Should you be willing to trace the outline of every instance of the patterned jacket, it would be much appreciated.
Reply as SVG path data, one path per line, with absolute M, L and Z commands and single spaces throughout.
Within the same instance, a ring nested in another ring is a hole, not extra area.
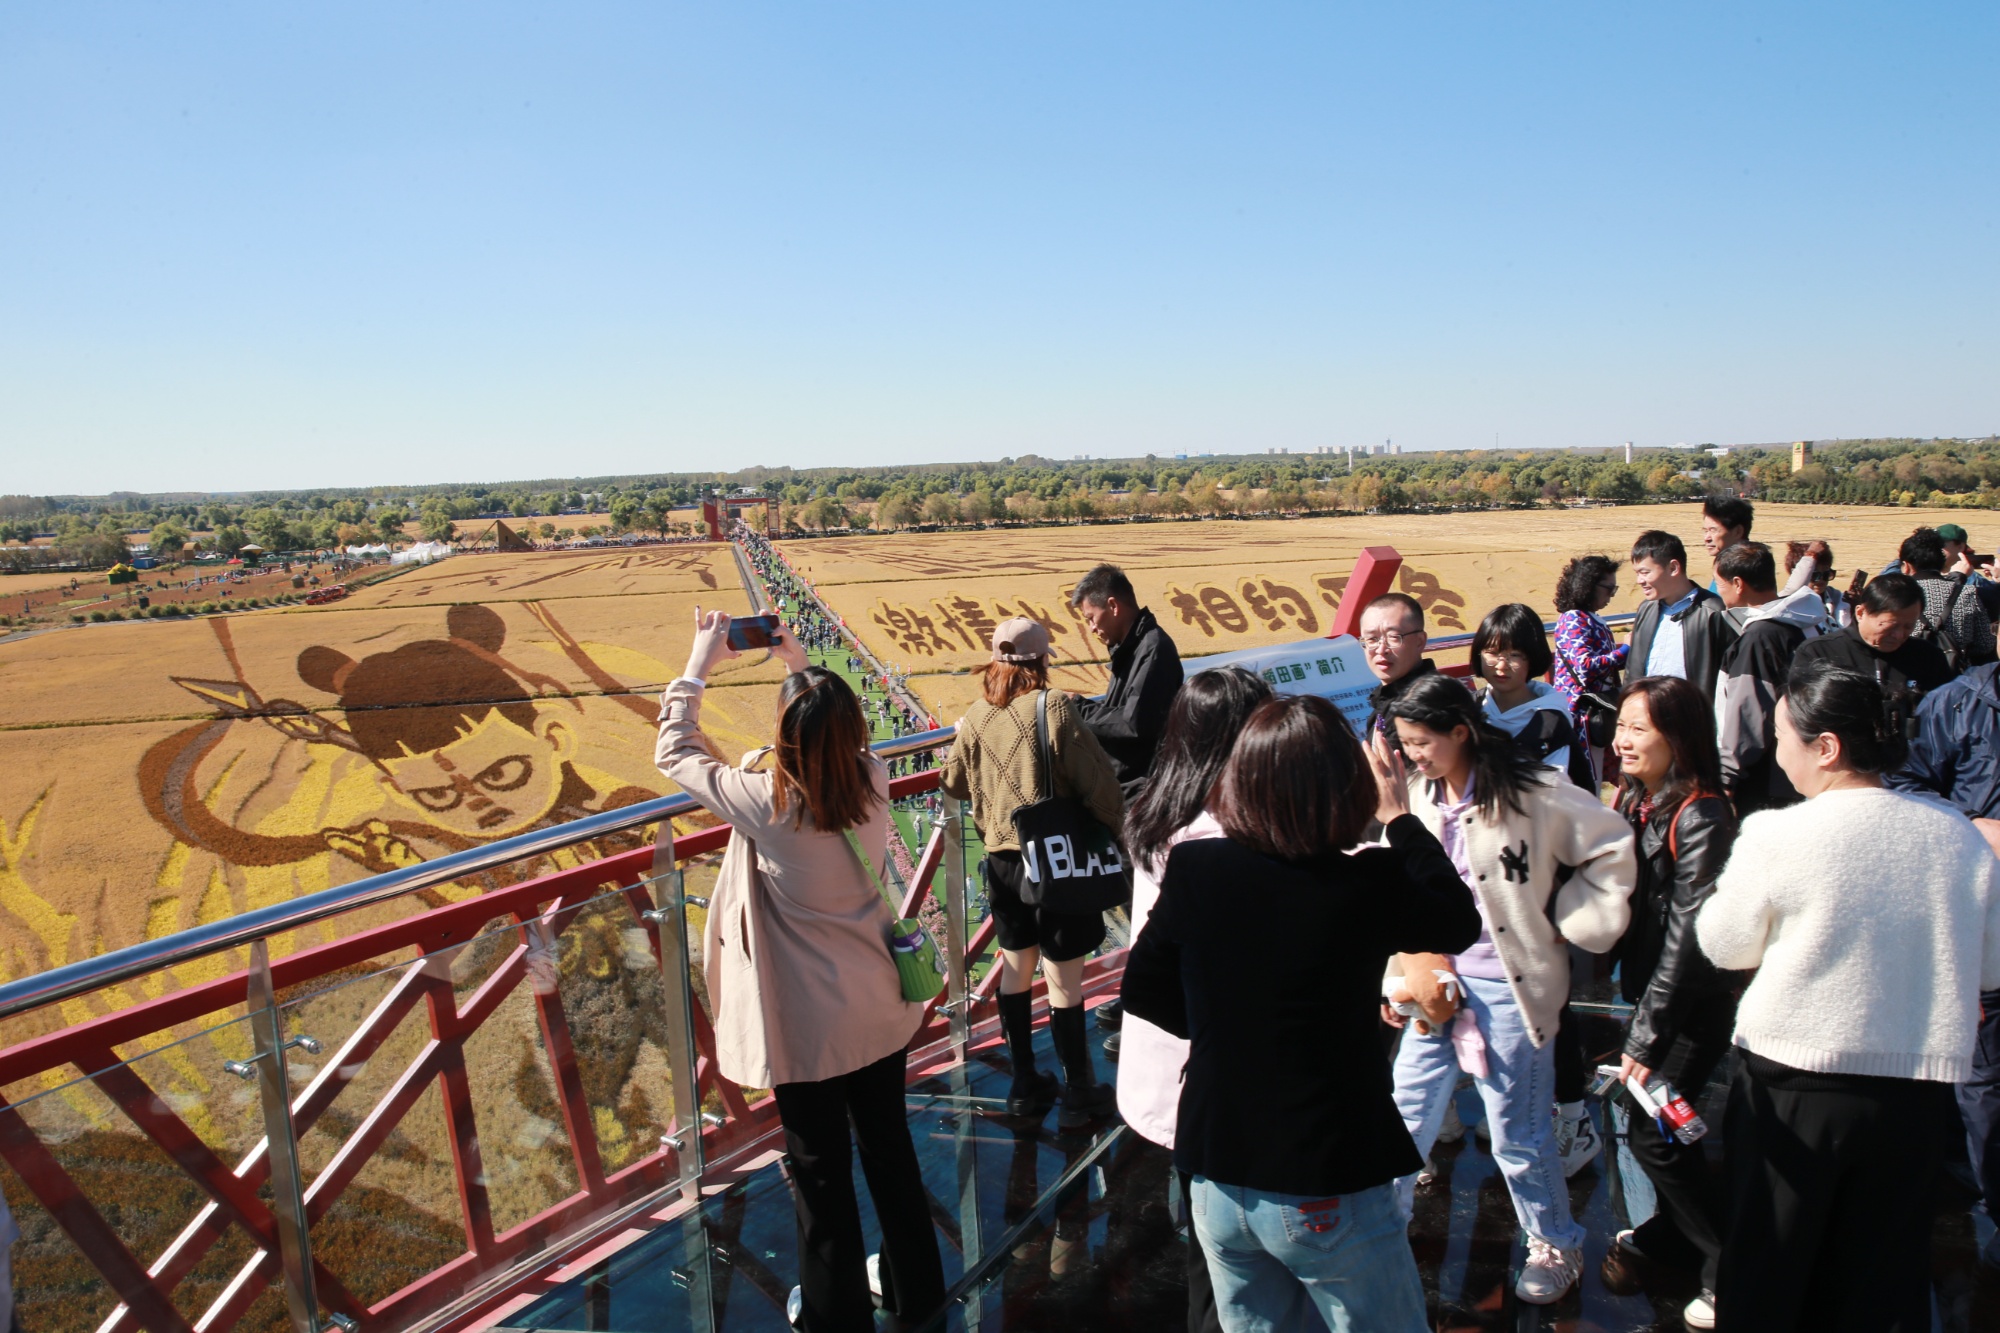
M 1587 611 L 1571 610 L 1558 616 L 1555 638 L 1555 658 L 1552 675 L 1553 685 L 1569 704 L 1573 723 L 1582 727 L 1582 712 L 1579 705 L 1583 692 L 1606 692 L 1615 685 L 1618 670 L 1626 662 L 1629 646 L 1615 643 L 1611 630 L 1599 617 Z

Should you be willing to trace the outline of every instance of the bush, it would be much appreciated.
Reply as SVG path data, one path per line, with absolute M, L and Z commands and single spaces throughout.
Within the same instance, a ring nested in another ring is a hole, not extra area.
M 70 618 L 71 622 L 77 624 L 85 623 L 86 617 L 80 613 L 71 613 Z
M 106 619 L 106 614 L 101 610 L 96 610 L 89 613 L 89 620 L 93 623 L 103 623 Z
M 217 611 L 217 603 L 213 601 L 209 601 L 201 604 L 199 608 L 200 613 L 207 614 L 211 614 Z
M 163 610 L 163 615 L 170 617 L 180 617 L 183 613 L 182 608 L 176 604 L 169 604 Z

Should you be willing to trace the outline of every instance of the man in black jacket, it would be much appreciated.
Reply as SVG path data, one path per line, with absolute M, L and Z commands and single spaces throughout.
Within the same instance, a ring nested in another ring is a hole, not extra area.
M 1713 702 L 1718 669 L 1737 632 L 1718 597 L 1693 583 L 1686 575 L 1686 550 L 1679 537 L 1654 529 L 1640 535 L 1632 549 L 1632 574 L 1644 598 L 1631 633 L 1627 673 L 1628 681 L 1651 676 L 1675 676 L 1686 680 Z
M 1421 604 L 1405 593 L 1384 593 L 1364 607 L 1357 630 L 1368 666 L 1380 683 L 1370 696 L 1371 713 L 1370 734 L 1380 732 L 1393 743 L 1396 735 L 1386 720 L 1386 709 L 1411 682 L 1436 671 L 1434 663 L 1423 656 L 1427 643 L 1426 620 Z
M 1716 692 L 1716 716 L 1724 788 L 1740 818 L 1758 810 L 1792 805 L 1802 799 L 1775 761 L 1776 734 L 1775 709 L 1785 689 L 1794 655 L 1806 639 L 1805 624 L 1817 624 L 1824 610 L 1811 593 L 1781 601 L 1777 597 L 1775 558 L 1763 543 L 1741 542 L 1719 552 L 1714 565 L 1722 602 L 1733 612 L 1743 612 L 1741 634 L 1723 656 Z M 1795 607 L 1802 621 L 1786 614 Z
M 1129 806 L 1150 773 L 1171 705 L 1184 677 L 1176 646 L 1149 609 L 1140 607 L 1128 577 L 1114 565 L 1102 564 L 1090 570 L 1071 591 L 1071 606 L 1081 614 L 1094 635 L 1110 648 L 1110 684 L 1101 698 L 1083 701 L 1083 720 L 1112 761 L 1114 770 Z
M 1855 622 L 1842 631 L 1806 641 L 1794 656 L 1793 674 L 1801 673 L 1812 663 L 1827 660 L 1878 681 L 1888 691 L 1928 692 L 1947 683 L 1955 676 L 1936 644 L 1913 636 L 1925 607 L 1925 593 L 1915 579 L 1897 573 L 1877 577 L 1863 588 L 1854 606 Z

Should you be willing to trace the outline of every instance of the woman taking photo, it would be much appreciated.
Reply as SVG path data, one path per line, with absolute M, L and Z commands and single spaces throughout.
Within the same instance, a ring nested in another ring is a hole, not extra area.
M 1568 703 L 1577 736 L 1587 745 L 1594 779 L 1601 780 L 1605 774 L 1605 735 L 1591 735 L 1592 706 L 1583 697 L 1587 692 L 1608 698 L 1617 687 L 1618 675 L 1627 658 L 1629 646 L 1615 643 L 1609 626 L 1598 615 L 1616 594 L 1618 561 L 1598 554 L 1573 558 L 1562 570 L 1555 596 L 1558 615 L 1555 638 L 1554 687 Z
M 853 1140 L 857 1140 L 883 1238 L 879 1277 L 886 1307 L 913 1327 L 944 1303 L 944 1279 L 928 1204 L 905 1114 L 905 1047 L 921 1021 L 924 1005 L 905 1001 L 888 942 L 893 917 L 876 887 L 891 830 L 885 770 L 867 749 L 867 728 L 857 699 L 841 677 L 809 664 L 791 633 L 781 630 L 771 650 L 791 671 L 780 688 L 775 740 L 736 768 L 719 760 L 699 725 L 706 677 L 716 664 L 740 655 L 728 646 L 729 614 L 697 612 L 695 638 L 686 669 L 663 693 L 656 763 L 670 780 L 734 828 L 709 908 L 703 951 L 720 1073 L 742 1086 L 773 1088 L 795 1189 L 801 1274 L 799 1326 L 811 1333 L 865 1333 L 875 1327 L 863 1233 L 851 1174 Z
M 1552 1112 L 1555 1099 L 1555 1035 L 1569 988 L 1568 942 L 1591 952 L 1606 952 L 1624 932 L 1635 871 L 1631 832 L 1621 817 L 1561 775 L 1527 758 L 1458 682 L 1442 676 L 1415 682 L 1387 710 L 1402 751 L 1416 771 L 1409 780 L 1409 808 L 1439 839 L 1456 871 L 1475 896 L 1482 926 L 1476 943 L 1451 956 L 1405 954 L 1392 959 L 1383 994 L 1391 1001 L 1415 998 L 1426 1018 L 1405 1028 L 1394 1064 L 1395 1102 L 1421 1154 L 1427 1156 L 1443 1123 L 1460 1068 L 1455 1026 L 1470 1020 L 1484 1054 L 1470 1069 L 1492 1128 L 1492 1151 L 1528 1240 L 1528 1260 L 1515 1289 L 1522 1301 L 1545 1305 L 1560 1299 L 1580 1276 L 1584 1232 L 1571 1216 Z M 1414 1172 L 1399 1183 L 1405 1217 L 1413 1207 Z M 1450 978 L 1461 999 L 1443 996 L 1441 972 Z
M 1125 838 L 1133 873 L 1132 932 L 1135 939 L 1142 933 L 1160 893 L 1160 879 L 1168 852 L 1183 840 L 1222 837 L 1221 827 L 1206 808 L 1239 734 L 1253 711 L 1273 694 L 1263 679 L 1238 667 L 1198 672 L 1187 679 L 1172 703 L 1152 774 L 1127 816 Z M 1126 1123 L 1139 1135 L 1169 1150 L 1173 1149 L 1183 1071 L 1189 1058 L 1189 1042 L 1135 1015 L 1125 1022 L 1117 1083 L 1118 1108 Z M 1189 1333 L 1220 1329 L 1206 1258 L 1191 1227 L 1188 1254 Z M 1182 1178 L 1182 1193 L 1185 1198 L 1192 1182 Z
M 1690 1099 L 1698 1098 L 1728 1046 L 1743 977 L 1717 972 L 1694 941 L 1694 917 L 1710 895 L 1735 841 L 1735 822 L 1722 790 L 1713 712 L 1698 689 L 1675 677 L 1648 677 L 1628 684 L 1621 698 L 1614 747 L 1620 762 L 1623 785 L 1619 806 L 1637 835 L 1638 873 L 1629 926 L 1615 950 L 1624 998 L 1635 1006 L 1621 1063 L 1628 1083 L 1669 1082 Z M 1713 1328 L 1722 1211 L 1701 1143 L 1685 1144 L 1654 1131 L 1650 1115 L 1627 1095 L 1629 1148 L 1653 1184 L 1659 1210 L 1639 1228 L 1619 1231 L 1605 1264 L 1607 1283 L 1627 1285 L 1633 1260 L 1700 1271 L 1701 1294 L 1682 1311 L 1690 1329 Z
M 1232 1332 L 1319 1327 L 1405 1333 L 1426 1331 L 1425 1298 L 1392 1184 L 1422 1164 L 1395 1110 L 1378 1034 L 1375 968 L 1389 951 L 1466 948 L 1478 933 L 1478 913 L 1434 838 L 1406 809 L 1399 761 L 1385 754 L 1377 777 L 1340 712 L 1317 696 L 1286 695 L 1261 703 L 1243 727 L 1212 801 L 1220 838 L 1183 841 L 1169 851 L 1157 901 L 1129 956 L 1123 985 L 1127 1012 L 1191 1042 L 1175 1128 L 1174 1165 L 1192 1178 L 1194 1228 L 1207 1257 L 1221 1324 Z M 1372 818 L 1383 821 L 1389 846 L 1352 850 Z
M 982 694 L 957 725 L 957 736 L 942 771 L 939 787 L 949 795 L 970 799 L 974 824 L 986 848 L 985 880 L 1004 968 L 998 1007 L 1013 1069 L 1007 1109 L 1013 1115 L 1040 1115 L 1056 1099 L 1057 1083 L 1037 1070 L 1032 1042 L 1032 984 L 1039 960 L 1049 991 L 1051 1036 L 1063 1074 L 1060 1126 L 1079 1129 L 1110 1110 L 1116 1098 L 1113 1087 L 1096 1083 L 1084 1025 L 1082 974 L 1085 962 L 1106 936 L 1102 912 L 1063 913 L 1022 901 L 1024 868 L 1013 820 L 1016 809 L 1052 795 L 1081 799 L 1092 815 L 1116 833 L 1123 820 L 1123 798 L 1111 761 L 1083 722 L 1069 693 L 1048 689 L 1048 634 L 1038 622 L 1019 616 L 995 627 L 991 660 L 983 669 Z M 1037 741 L 1037 712 L 1043 694 L 1052 772 L 1042 773 Z
M 1716 1290 L 1717 1328 L 1773 1333 L 1812 1328 L 1928 1330 L 1932 1190 L 1952 1114 L 1953 1084 L 1970 1076 L 1981 990 L 2000 986 L 2000 863 L 1968 818 L 1941 803 L 1884 787 L 1882 775 L 1902 766 L 1907 746 L 1873 678 L 1813 663 L 1794 675 L 1776 714 L 1776 759 L 1804 801 L 1751 816 L 1695 925 L 1700 948 L 1720 969 L 1758 969 L 1738 1007 L 1734 1039 L 1745 1055 L 1730 1088 L 1724 1135 L 1730 1198 Z

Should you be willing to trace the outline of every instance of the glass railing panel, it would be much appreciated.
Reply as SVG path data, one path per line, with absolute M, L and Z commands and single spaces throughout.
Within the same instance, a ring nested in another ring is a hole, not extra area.
M 15 1139 L 12 1170 L 0 1174 L 21 1238 L 12 1256 L 18 1326 L 53 1331 L 98 1329 L 121 1310 L 121 1301 L 101 1273 L 122 1245 L 137 1273 L 156 1268 L 166 1300 L 189 1323 L 200 1319 L 234 1275 L 260 1248 L 245 1222 L 269 1232 L 270 1193 L 261 1173 L 263 1124 L 256 1083 L 229 1072 L 232 1062 L 246 1068 L 256 1052 L 250 1021 L 236 1009 L 110 1052 L 118 1057 L 79 1077 L 73 1070 L 9 1088 L 4 1130 Z M 73 1237 L 28 1186 L 30 1177 L 46 1191 L 74 1191 L 81 1204 L 71 1222 L 91 1230 Z M 253 1304 L 245 1328 L 284 1312 L 281 1304 Z M 136 1328 L 128 1314 L 117 1327 Z
M 290 1036 L 311 1035 L 320 1045 L 317 1056 L 294 1049 L 287 1059 L 314 1256 L 359 1302 L 371 1305 L 464 1253 L 465 1232 L 436 1079 L 413 1075 L 433 1043 L 427 994 L 446 994 L 459 957 L 519 932 L 500 931 L 476 938 L 471 946 L 419 959 L 322 978 L 285 992 L 285 1029 Z

